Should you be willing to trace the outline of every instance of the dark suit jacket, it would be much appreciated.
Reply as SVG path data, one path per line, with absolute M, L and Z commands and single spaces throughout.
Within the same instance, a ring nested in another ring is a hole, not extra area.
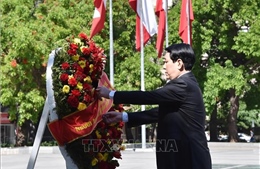
M 157 106 L 156 108 L 153 108 L 148 110 L 136 112 L 129 113 L 128 111 L 128 118 L 127 127 L 135 127 L 145 124 L 158 123 L 159 110 Z
M 136 104 L 140 105 L 144 104 L 149 105 L 154 104 L 158 104 L 160 108 L 142 113 L 129 113 L 129 125 L 142 124 L 150 122 L 158 122 L 157 141 L 156 145 L 157 165 L 157 169 L 211 169 L 211 159 L 204 131 L 205 115 L 205 110 L 201 91 L 193 74 L 189 72 L 176 79 L 171 80 L 163 87 L 153 91 L 120 91 L 115 92 L 114 99 L 115 104 L 121 103 L 126 104 Z

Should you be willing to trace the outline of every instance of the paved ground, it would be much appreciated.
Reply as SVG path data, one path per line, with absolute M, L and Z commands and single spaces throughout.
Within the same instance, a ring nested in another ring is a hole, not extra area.
M 211 152 L 213 167 L 213 169 L 260 169 L 260 143 L 246 143 L 240 144 L 234 143 L 224 144 L 218 143 L 220 144 L 209 144 Z M 156 169 L 155 154 L 154 150 L 151 148 L 147 149 L 137 149 L 134 152 L 132 149 L 128 149 L 122 152 L 122 157 L 123 159 L 119 161 L 120 165 L 119 169 Z M 38 156 L 35 166 L 35 169 L 65 169 L 65 163 L 62 156 L 56 148 L 51 152 L 46 149 L 41 147 Z M 4 149 L 1 152 L 1 169 L 26 169 L 29 160 L 30 154 L 25 151 L 25 149 L 19 151 L 14 151 L 8 154 Z

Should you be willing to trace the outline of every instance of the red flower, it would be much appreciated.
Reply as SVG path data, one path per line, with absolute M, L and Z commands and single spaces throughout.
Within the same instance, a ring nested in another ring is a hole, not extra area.
M 92 101 L 94 99 L 89 95 L 84 95 L 84 101 L 88 103 Z
M 93 54 L 98 53 L 99 53 L 99 49 L 101 51 L 98 47 L 96 47 L 95 43 L 92 41 L 89 42 L 89 47 Z
M 69 96 L 67 101 L 70 106 L 74 108 L 77 108 L 79 103 L 78 97 L 73 96 L 75 95 L 71 95 Z
M 113 137 L 113 131 L 110 129 L 108 129 L 107 132 L 111 138 L 112 135 Z
M 77 80 L 73 77 L 72 77 L 68 79 L 68 84 L 72 86 L 76 86 L 77 84 Z
M 93 144 L 96 149 L 96 150 L 100 150 L 104 145 L 103 145 L 101 140 L 96 139 L 92 142 Z
M 76 73 L 74 75 L 75 79 L 79 81 L 83 81 L 83 79 L 87 76 L 80 71 L 76 71 Z
M 77 50 L 73 49 L 70 49 L 67 51 L 68 55 L 73 56 L 77 54 Z
M 76 70 L 81 71 L 79 72 L 83 72 L 84 69 L 79 65 L 78 65 Z
M 117 106 L 119 107 L 118 108 L 119 112 L 125 111 L 124 110 L 123 105 L 121 104 Z
M 68 79 L 68 74 L 64 73 L 63 72 L 60 76 L 60 80 L 63 82 L 66 82 Z
M 80 96 L 80 91 L 75 89 L 76 90 L 72 90 L 71 93 L 73 96 L 78 97 Z
M 86 34 L 84 33 L 80 33 L 79 35 L 79 39 L 80 38 L 84 40 L 88 40 L 88 38 Z
M 119 126 L 118 127 L 122 128 L 124 126 L 124 122 L 119 122 Z M 122 112 L 124 110 L 123 108 Z
M 93 88 L 92 87 L 90 84 L 86 83 L 83 84 L 83 88 L 85 91 L 89 91 Z
M 77 50 L 78 49 L 78 45 L 73 43 L 70 44 L 70 49 Z
M 102 120 L 100 123 L 99 122 L 97 127 L 103 129 L 107 126 L 106 125 Z
M 17 63 L 15 59 L 11 61 L 11 65 L 14 69 L 17 65 Z
M 92 81 L 96 81 L 98 79 L 96 77 L 100 75 L 96 73 L 98 72 L 94 71 L 93 71 L 90 76 L 92 77 L 90 78 L 94 80 Z
M 94 72 L 101 72 L 103 69 L 103 65 L 99 64 L 101 65 L 97 65 L 94 69 Z
M 84 72 L 85 74 L 89 74 L 90 68 L 89 67 L 89 63 L 85 65 L 87 66 L 84 68 Z
M 110 128 L 111 132 L 112 130 L 112 136 L 115 138 L 119 138 L 117 137 L 121 135 L 121 131 L 116 129 L 115 126 L 114 128 Z
M 73 69 L 83 72 L 83 70 L 79 64 L 77 63 L 75 63 L 72 65 Z
M 88 49 L 90 48 L 84 47 L 82 51 L 83 54 L 88 56 L 89 54 L 90 56 L 91 50 Z
M 122 159 L 121 156 L 121 155 L 120 151 L 114 151 L 113 154 L 114 157 L 118 159 Z
M 65 63 L 62 63 L 62 68 L 63 70 L 67 70 L 70 66 L 67 62 L 63 62 Z

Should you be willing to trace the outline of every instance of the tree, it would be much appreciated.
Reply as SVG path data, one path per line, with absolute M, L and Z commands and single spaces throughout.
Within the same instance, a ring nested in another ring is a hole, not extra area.
M 221 101 L 226 95 L 220 95 L 226 91 L 229 91 L 230 110 L 227 114 L 228 130 L 230 141 L 237 141 L 237 131 L 236 127 L 237 119 L 237 115 L 239 111 L 239 100 L 246 100 L 245 94 L 250 92 L 250 88 L 253 86 L 250 82 L 253 78 L 257 78 L 252 69 L 259 72 L 259 44 L 257 44 L 252 40 L 260 36 L 255 32 L 259 32 L 259 11 L 258 9 L 260 4 L 259 1 L 252 1 L 248 2 L 244 1 L 236 1 L 236 3 L 229 1 L 194 1 L 194 11 L 198 11 L 195 13 L 194 32 L 195 50 L 200 51 L 197 53 L 207 53 L 210 58 L 214 58 L 210 63 L 205 78 L 202 82 L 204 83 L 204 96 L 208 112 L 211 112 L 216 104 L 216 98 L 220 98 Z M 248 33 L 242 32 L 241 29 L 246 23 L 250 28 Z M 259 81 L 255 85 L 259 90 Z M 259 103 L 254 105 L 258 107 Z
M 42 110 L 46 96 L 45 83 L 45 71 L 49 53 L 54 49 L 60 47 L 65 43 L 64 39 L 69 36 L 73 35 L 77 36 L 82 31 L 89 33 L 90 22 L 93 15 L 94 8 L 93 5 L 84 1 L 60 1 L 60 0 L 44 2 L 38 1 L 31 1 L 21 0 L 23 1 L 13 0 L 9 1 L 3 0 L 0 5 L 2 15 L 1 20 L 1 71 L 0 81 L 1 89 L 0 103 L 9 107 L 10 120 L 17 120 L 18 124 L 21 125 L 28 119 L 36 122 Z M 91 11 L 91 15 L 86 14 L 87 11 Z
M 236 127 L 237 119 L 237 115 L 239 108 L 239 96 L 243 94 L 246 90 L 245 91 L 245 87 L 247 87 L 247 82 L 244 76 L 243 75 L 243 66 L 240 66 L 240 68 L 235 68 L 230 60 L 227 60 L 224 66 L 222 66 L 217 63 L 211 66 L 207 72 L 207 80 L 204 87 L 204 91 L 208 91 L 204 93 L 204 95 L 206 107 L 212 111 L 213 111 L 218 102 L 223 101 L 226 96 L 228 96 L 230 109 L 228 113 L 227 114 L 227 111 L 225 116 L 227 117 L 229 136 L 233 135 L 233 139 L 237 141 L 238 138 L 236 138 L 237 130 L 237 125 Z M 219 100 L 219 98 L 223 99 Z M 220 104 L 224 104 L 222 103 L 220 102 Z M 211 126 L 214 127 L 216 126 Z

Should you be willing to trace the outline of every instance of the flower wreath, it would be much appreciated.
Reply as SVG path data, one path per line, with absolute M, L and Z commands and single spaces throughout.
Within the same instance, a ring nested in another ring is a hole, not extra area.
M 61 50 L 56 51 L 52 71 L 53 86 L 55 101 L 55 110 L 58 117 L 59 121 L 71 120 L 71 115 L 75 116 L 75 112 L 81 112 L 85 113 L 83 116 L 93 113 L 92 112 L 83 112 L 90 106 L 97 101 L 97 96 L 95 90 L 103 74 L 104 62 L 106 58 L 103 49 L 99 48 L 92 40 L 88 38 L 86 34 L 80 33 L 77 39 L 73 37 L 66 40 L 68 43 Z M 119 164 L 117 159 L 121 159 L 121 155 L 120 151 L 124 149 L 121 138 L 123 123 L 106 124 L 102 120 L 97 122 L 97 123 L 93 130 L 88 134 L 78 138 L 66 144 L 66 150 L 68 154 L 79 169 L 115 169 Z M 122 105 L 113 105 L 108 111 L 115 111 L 122 112 L 123 109 Z M 68 136 L 70 131 L 65 131 Z M 82 114 L 77 117 L 77 118 L 81 118 Z M 62 126 L 58 130 L 63 130 Z

